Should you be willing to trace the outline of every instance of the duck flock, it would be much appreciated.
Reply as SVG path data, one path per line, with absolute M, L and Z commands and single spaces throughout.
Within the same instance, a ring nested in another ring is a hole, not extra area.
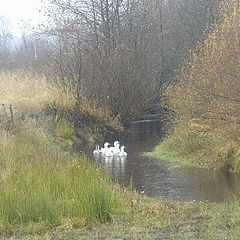
M 111 144 L 108 142 L 104 143 L 104 147 L 103 148 L 98 145 L 96 145 L 96 149 L 93 152 L 93 153 L 95 156 L 99 155 L 107 157 L 120 156 L 127 156 L 127 153 L 124 151 L 125 147 L 124 145 L 120 146 L 120 142 L 116 140 L 111 148 Z

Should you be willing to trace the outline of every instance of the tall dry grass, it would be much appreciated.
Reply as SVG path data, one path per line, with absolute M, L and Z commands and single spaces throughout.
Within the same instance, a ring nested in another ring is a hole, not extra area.
M 11 105 L 19 111 L 31 113 L 40 111 L 45 109 L 50 105 L 54 105 L 61 109 L 71 109 L 74 107 L 75 101 L 71 93 L 63 92 L 51 81 L 45 75 L 41 75 L 37 74 L 27 71 L 18 70 L 13 72 L 5 71 L 0 71 L 0 103 L 7 105 Z
M 88 99 L 83 95 L 81 99 L 77 99 L 73 92 L 69 90 L 65 90 L 58 84 L 56 84 L 57 80 L 49 79 L 44 75 L 35 74 L 31 72 L 18 70 L 13 72 L 3 71 L 0 72 L 0 104 L 5 104 L 5 106 L 12 105 L 13 109 L 16 111 L 27 113 L 37 113 L 49 109 L 53 110 L 58 112 L 60 117 L 67 116 L 71 116 L 72 120 L 78 121 L 79 116 L 83 117 L 92 123 L 90 125 L 98 124 L 104 127 L 114 129 L 117 131 L 122 131 L 123 129 L 122 125 L 118 116 L 115 116 L 106 106 L 102 107 L 97 103 L 97 99 Z

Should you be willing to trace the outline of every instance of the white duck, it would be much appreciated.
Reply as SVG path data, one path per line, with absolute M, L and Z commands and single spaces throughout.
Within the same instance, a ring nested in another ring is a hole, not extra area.
M 99 145 L 96 145 L 96 148 L 93 152 L 94 155 L 97 155 L 101 153 L 100 148 L 99 150 Z
M 119 156 L 127 156 L 127 153 L 124 151 L 125 147 L 126 146 L 122 146 L 121 145 L 120 150 Z
M 109 145 L 109 144 L 110 143 L 106 142 L 105 141 L 104 146 L 104 147 L 100 149 L 102 150 L 100 150 L 103 155 L 105 155 L 105 153 Z
M 120 142 L 119 141 L 115 141 L 114 143 L 114 147 L 112 147 L 110 148 L 114 155 L 118 155 L 120 152 Z
M 110 148 L 109 149 L 110 144 L 107 142 L 105 143 L 104 144 L 104 148 L 101 148 L 101 152 L 104 156 L 109 157 L 113 156 L 113 154 Z

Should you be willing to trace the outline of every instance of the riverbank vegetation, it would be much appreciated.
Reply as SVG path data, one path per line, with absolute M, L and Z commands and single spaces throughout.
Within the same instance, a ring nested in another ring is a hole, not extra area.
M 74 128 L 71 123 L 56 124 L 57 119 L 49 113 L 40 115 L 28 114 L 23 117 L 17 110 L 13 108 L 13 116 L 6 103 L 1 112 L 0 157 L 1 162 L 0 185 L 0 236 L 4 239 L 50 239 L 54 237 L 65 239 L 87 239 L 95 237 L 117 239 L 121 238 L 134 239 L 149 239 L 161 237 L 167 239 L 196 239 L 200 238 L 211 239 L 228 237 L 233 239 L 239 237 L 239 205 L 237 201 L 225 204 L 189 203 L 171 203 L 161 200 L 155 200 L 147 198 L 113 183 L 103 171 L 90 163 L 85 156 L 74 153 L 67 144 Z M 41 100 L 50 98 L 36 97 L 33 109 L 41 110 L 43 106 L 48 106 L 47 101 Z M 26 100 L 24 104 L 29 101 L 23 91 L 15 100 L 15 105 L 21 107 L 21 98 Z M 13 92 L 5 90 L 5 96 L 12 96 Z M 36 91 L 41 96 L 45 95 L 39 91 Z
M 132 239 L 149 239 L 161 237 L 165 239 L 197 239 L 201 238 L 208 239 L 226 238 L 235 239 L 240 236 L 239 227 L 239 202 L 235 201 L 220 204 L 200 203 L 171 203 L 161 200 L 150 199 L 129 190 L 125 189 L 114 183 L 105 175 L 103 171 L 90 163 L 84 155 L 80 155 L 65 149 L 63 144 L 53 135 L 46 131 L 42 127 L 51 125 L 52 119 L 25 119 L 24 121 L 16 119 L 9 129 L 4 129 L 5 125 L 1 125 L 0 146 L 1 171 L 0 176 L 0 235 L 2 239 L 51 239 L 55 237 L 62 239 L 77 239 L 106 238 L 117 239 L 121 238 Z
M 200 237 L 207 239 L 219 237 L 236 237 L 240 234 L 237 230 L 239 226 L 239 207 L 238 203 L 218 204 L 178 203 L 170 203 L 160 200 L 153 200 L 121 187 L 110 180 L 101 169 L 94 165 L 83 155 L 76 154 L 66 147 L 66 141 L 60 141 L 63 137 L 67 137 L 72 128 L 68 126 L 57 130 L 58 136 L 53 132 L 55 119 L 48 115 L 36 118 L 31 116 L 23 118 L 16 113 L 12 116 L 2 112 L 1 117 L 0 154 L 1 167 L 0 178 L 0 236 L 4 239 L 49 239 L 56 237 L 63 239 L 87 239 L 95 237 L 117 239 L 121 238 L 134 239 L 151 239 L 155 237 L 161 237 L 171 239 L 178 237 L 182 239 L 196 239 Z
M 123 131 L 123 127 L 118 118 L 113 116 L 111 112 L 106 108 L 98 107 L 94 100 L 90 101 L 82 99 L 81 105 L 78 104 L 76 99 L 72 92 L 61 87 L 52 79 L 47 77 L 43 74 L 41 74 L 27 70 L 20 69 L 12 71 L 6 70 L 2 70 L 0 73 L 0 88 L 1 90 L 0 101 L 3 105 L 2 111 L 4 112 L 8 111 L 9 106 L 20 115 L 23 117 L 40 117 L 46 115 L 54 116 L 57 120 L 55 132 L 59 137 L 64 138 L 71 144 L 76 140 L 76 142 L 81 141 L 81 148 L 92 148 L 99 139 L 99 142 L 106 131 L 120 132 Z M 80 132 L 85 127 L 85 133 Z
M 238 199 L 225 204 L 191 203 L 172 203 L 150 199 L 112 182 L 102 169 L 93 164 L 82 152 L 86 152 L 98 143 L 102 143 L 106 134 L 122 132 L 131 121 L 142 119 L 146 116 L 168 117 L 177 110 L 178 118 L 174 129 L 161 145 L 156 148 L 157 155 L 164 153 L 166 157 L 182 158 L 187 163 L 191 159 L 191 164 L 219 167 L 233 171 L 240 171 L 239 128 L 239 1 L 230 1 L 222 7 L 222 16 L 218 15 L 218 1 L 197 0 L 177 1 L 134 0 L 124 1 L 119 0 L 67 1 L 51 0 L 47 8 L 43 10 L 48 17 L 47 22 L 33 34 L 23 34 L 20 44 L 12 50 L 6 26 L 0 20 L 0 28 L 5 27 L 0 36 L 0 100 L 1 106 L 0 117 L 0 238 L 49 239 L 56 238 L 65 239 L 118 238 L 135 239 L 151 239 L 155 238 L 172 239 L 220 239 L 224 238 L 236 239 L 240 238 L 239 205 Z M 197 50 L 191 52 L 189 62 L 185 66 L 187 53 L 199 42 Z M 184 67 L 173 86 L 173 76 L 180 67 Z M 169 107 L 165 101 L 165 94 L 169 99 Z
M 121 205 L 120 190 L 104 174 L 100 169 L 90 163 L 84 155 L 79 155 L 63 150 L 63 145 L 54 137 L 41 128 L 38 128 L 39 124 L 35 119 L 20 120 L 17 122 L 14 118 L 14 125 L 10 130 L 2 128 L 0 138 L 1 145 L 0 150 L 1 167 L 0 182 L 0 211 L 1 233 L 7 232 L 15 226 L 28 226 L 45 228 L 63 225 L 65 221 L 72 221 L 84 225 L 96 221 L 111 221 L 115 213 L 121 210 Z M 50 118 L 49 122 L 45 122 L 44 125 L 48 125 L 52 121 Z
M 174 130 L 170 131 L 169 135 L 159 147 L 157 147 L 155 153 L 179 156 L 181 158 L 190 159 L 197 164 L 215 168 L 221 168 L 229 171 L 240 172 L 240 165 L 239 112 L 239 99 L 240 93 L 239 89 L 240 67 L 239 61 L 240 47 L 239 25 L 240 23 L 240 8 L 239 1 L 233 1 L 229 4 L 223 3 L 222 10 L 222 20 L 216 26 L 214 30 L 203 43 L 198 45 L 197 49 L 190 53 L 189 61 L 180 72 L 175 85 L 170 87 L 167 92 L 169 103 L 178 113 L 177 121 L 174 125 Z

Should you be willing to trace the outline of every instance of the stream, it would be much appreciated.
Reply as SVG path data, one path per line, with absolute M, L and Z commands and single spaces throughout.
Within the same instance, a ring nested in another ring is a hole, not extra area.
M 127 158 L 105 158 L 101 157 L 95 158 L 96 162 L 107 171 L 107 172 L 113 179 L 126 186 L 131 186 L 139 192 L 148 196 L 164 199 L 169 201 L 206 202 L 224 202 L 230 200 L 234 197 L 240 195 L 240 175 L 234 174 L 228 174 L 222 171 L 193 168 L 180 167 L 165 160 L 142 156 L 143 152 L 151 151 L 155 145 L 159 142 L 163 135 L 163 132 L 161 123 L 155 122 L 150 123 L 140 123 L 132 125 L 130 130 L 130 134 L 119 138 L 122 145 L 125 145 L 128 154 Z M 115 139 L 108 139 L 108 141 L 112 143 Z

